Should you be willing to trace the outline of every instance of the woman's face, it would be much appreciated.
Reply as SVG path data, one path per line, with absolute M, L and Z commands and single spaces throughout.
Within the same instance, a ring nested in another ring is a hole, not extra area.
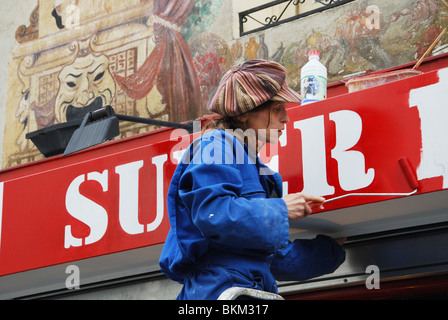
M 245 124 L 246 129 L 254 129 L 258 140 L 265 143 L 278 143 L 279 138 L 285 128 L 285 124 L 290 121 L 286 109 L 286 102 L 272 101 L 265 106 L 254 109 L 254 111 L 239 116 L 239 120 Z

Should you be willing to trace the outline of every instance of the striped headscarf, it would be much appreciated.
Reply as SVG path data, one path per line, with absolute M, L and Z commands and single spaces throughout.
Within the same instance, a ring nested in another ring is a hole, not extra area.
M 300 102 L 303 98 L 288 86 L 285 80 L 286 76 L 286 69 L 278 63 L 259 59 L 254 59 L 237 66 L 231 68 L 223 77 L 208 101 L 207 109 L 222 115 L 235 116 L 245 113 L 253 109 L 270 100 L 288 102 Z

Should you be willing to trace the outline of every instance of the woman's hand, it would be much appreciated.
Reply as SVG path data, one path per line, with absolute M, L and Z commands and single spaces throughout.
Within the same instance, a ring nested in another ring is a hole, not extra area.
M 288 217 L 290 221 L 295 221 L 305 217 L 312 213 L 312 209 L 320 207 L 325 200 L 324 198 L 316 196 L 308 195 L 300 193 L 295 193 L 286 195 L 282 198 L 285 202 L 288 210 Z

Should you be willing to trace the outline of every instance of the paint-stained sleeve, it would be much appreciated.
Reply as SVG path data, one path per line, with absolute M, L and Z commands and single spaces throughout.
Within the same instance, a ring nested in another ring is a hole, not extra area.
M 290 243 L 286 249 L 277 251 L 271 265 L 271 271 L 277 280 L 282 281 L 301 281 L 327 274 L 332 273 L 345 261 L 345 250 L 332 238 L 323 235 L 319 235 L 314 239 L 298 239 Z

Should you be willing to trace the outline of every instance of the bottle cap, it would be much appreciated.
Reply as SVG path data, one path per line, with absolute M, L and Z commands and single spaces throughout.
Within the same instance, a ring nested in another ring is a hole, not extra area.
M 308 55 L 309 57 L 315 55 L 320 56 L 320 52 L 317 50 L 310 50 Z

